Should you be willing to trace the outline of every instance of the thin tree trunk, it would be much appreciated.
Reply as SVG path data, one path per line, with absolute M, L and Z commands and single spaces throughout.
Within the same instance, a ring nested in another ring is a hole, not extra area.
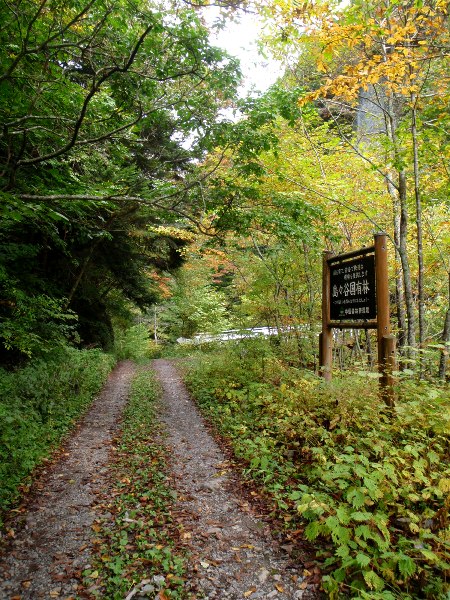
M 419 166 L 418 144 L 417 133 L 417 122 L 416 99 L 414 94 L 411 99 L 413 106 L 411 113 L 411 130 L 413 146 L 414 185 L 416 216 L 417 251 L 418 269 L 418 314 L 419 336 L 419 346 L 422 348 L 425 340 L 425 308 L 424 285 L 424 277 L 423 242 L 422 209 L 420 191 Z M 420 364 L 420 372 L 422 377 L 422 354 L 419 358 Z
M 411 350 L 415 345 L 415 323 L 414 302 L 407 246 L 408 220 L 407 194 L 406 175 L 404 169 L 399 169 L 397 190 L 398 198 L 398 236 L 397 251 L 400 259 L 403 275 L 403 285 L 407 322 L 406 327 L 408 348 L 406 354 L 411 355 Z M 399 145 L 397 137 L 397 129 L 398 125 L 396 113 L 396 108 L 391 94 L 386 94 L 385 117 L 386 132 L 392 144 L 393 152 L 394 164 L 399 164 L 401 159 L 399 149 Z M 388 55 L 390 52 L 390 47 L 387 43 L 382 45 L 384 61 L 388 61 Z M 401 321 L 405 320 L 400 310 L 399 319 L 399 326 Z M 399 302 L 402 295 L 398 287 L 397 294 Z
M 76 278 L 68 295 L 64 308 L 66 310 L 68 309 L 78 288 L 90 262 L 92 258 L 94 251 L 97 246 L 99 242 L 97 240 L 90 248 L 87 255 L 83 261 L 82 265 Z
M 365 347 L 367 356 L 368 364 L 370 368 L 373 368 L 374 364 L 374 358 L 372 348 L 370 333 L 368 329 L 365 330 L 366 342 Z
M 64 308 L 68 309 L 79 286 L 84 276 L 92 258 L 95 250 L 103 241 L 103 237 L 99 237 L 90 247 L 77 276 L 68 295 Z M 139 205 L 132 205 L 132 206 L 110 216 L 105 225 L 105 231 L 108 231 L 114 221 L 118 218 L 127 216 L 132 214 L 138 210 Z
M 400 241 L 400 215 L 398 195 L 394 187 L 388 183 L 388 189 L 392 199 L 393 211 L 394 240 L 395 248 L 395 279 L 396 301 L 396 309 L 398 329 L 398 346 L 400 351 L 404 348 L 406 341 L 406 322 L 404 298 L 404 286 L 401 262 L 399 251 Z
M 450 270 L 448 273 L 448 306 L 444 322 L 444 327 L 442 336 L 441 341 L 446 346 L 441 352 L 440 362 L 439 367 L 439 372 L 438 374 L 440 378 L 445 380 L 446 376 L 446 370 L 448 359 L 450 347 L 449 348 L 450 340 Z
M 416 322 L 414 310 L 414 301 L 412 287 L 411 274 L 407 249 L 408 215 L 406 188 L 406 177 L 404 171 L 399 171 L 399 199 L 400 203 L 399 250 L 403 273 L 404 292 L 407 320 L 407 342 L 410 349 L 414 348 L 416 343 Z

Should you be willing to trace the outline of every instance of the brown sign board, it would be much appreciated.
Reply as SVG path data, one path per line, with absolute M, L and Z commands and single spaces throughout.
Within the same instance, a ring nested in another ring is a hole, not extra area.
M 337 262 L 332 261 L 330 265 L 330 317 L 332 321 L 345 320 L 355 321 L 375 319 L 377 315 L 376 306 L 375 267 L 375 255 L 365 255 L 352 260 Z

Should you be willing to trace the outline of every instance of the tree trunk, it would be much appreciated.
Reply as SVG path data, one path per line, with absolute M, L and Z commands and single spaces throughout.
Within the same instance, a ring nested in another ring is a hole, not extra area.
M 394 220 L 398 218 L 398 227 L 394 222 L 395 232 L 398 237 L 396 244 L 396 249 L 400 259 L 403 278 L 403 290 L 407 321 L 406 326 L 406 337 L 408 348 L 406 352 L 407 357 L 411 354 L 411 349 L 415 346 L 416 328 L 415 321 L 414 302 L 409 261 L 407 247 L 408 221 L 407 190 L 405 169 L 397 170 L 398 183 L 393 191 L 393 179 L 387 180 L 388 187 L 391 197 L 395 197 L 394 204 Z M 398 164 L 400 161 L 399 145 L 397 137 L 397 121 L 396 112 L 392 96 L 386 95 L 385 118 L 386 132 L 392 144 L 394 164 Z M 403 321 L 403 330 L 405 330 L 404 315 L 400 308 L 399 323 Z M 397 294 L 400 301 L 402 294 L 398 287 Z M 388 50 L 386 46 L 385 51 L 387 57 Z
M 444 322 L 444 327 L 442 336 L 441 341 L 446 346 L 441 352 L 440 362 L 439 367 L 439 372 L 438 374 L 440 378 L 445 380 L 446 376 L 446 370 L 448 359 L 449 354 L 450 332 L 450 270 L 448 273 L 448 306 Z
M 399 190 L 400 212 L 399 237 L 399 253 L 401 261 L 403 273 L 404 292 L 407 320 L 407 342 L 409 349 L 408 354 L 410 354 L 410 349 L 414 348 L 416 343 L 416 322 L 414 310 L 414 301 L 412 287 L 411 274 L 407 249 L 408 217 L 406 190 L 406 177 L 404 171 L 399 171 Z
M 424 274 L 425 270 L 423 256 L 423 237 L 422 214 L 422 210 L 420 190 L 419 167 L 418 145 L 417 134 L 417 122 L 416 99 L 414 94 L 411 99 L 413 106 L 411 116 L 411 130 L 413 146 L 414 187 L 416 214 L 417 253 L 418 265 L 418 308 L 419 342 L 419 346 L 422 347 L 425 340 L 425 307 L 424 284 Z M 420 363 L 422 366 L 422 361 L 420 356 Z
M 395 248 L 395 286 L 396 310 L 398 330 L 397 339 L 399 351 L 402 351 L 406 343 L 406 321 L 404 299 L 404 286 L 401 262 L 399 251 L 400 241 L 400 215 L 398 195 L 394 187 L 388 182 L 388 189 L 392 199 L 393 211 L 394 240 Z
M 67 310 L 71 304 L 75 294 L 84 276 L 94 254 L 94 252 L 103 241 L 103 237 L 98 237 L 90 247 L 77 276 L 68 295 L 64 308 Z M 138 211 L 139 205 L 132 205 L 110 216 L 104 227 L 104 231 L 108 231 L 117 218 L 128 216 Z

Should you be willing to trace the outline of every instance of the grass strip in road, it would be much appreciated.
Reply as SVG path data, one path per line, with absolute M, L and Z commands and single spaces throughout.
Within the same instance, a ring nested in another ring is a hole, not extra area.
M 88 597 L 116 600 L 122 600 L 134 591 L 136 596 L 157 597 L 162 600 L 187 598 L 184 577 L 187 560 L 187 553 L 179 542 L 180 535 L 171 513 L 176 496 L 168 484 L 166 464 L 166 451 L 161 441 L 161 432 L 155 416 L 157 399 L 159 391 L 151 370 L 141 369 L 132 383 L 129 401 L 124 416 L 120 437 L 115 442 L 116 456 L 111 466 L 111 484 L 97 508 L 101 514 L 93 526 L 95 555 L 91 561 L 92 566 L 83 572 L 85 590 Z

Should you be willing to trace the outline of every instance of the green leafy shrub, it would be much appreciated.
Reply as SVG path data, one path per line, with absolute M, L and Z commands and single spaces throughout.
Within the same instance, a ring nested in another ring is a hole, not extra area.
M 298 529 L 303 527 L 307 540 L 321 539 L 323 570 L 323 586 L 331 598 L 345 597 L 375 599 L 448 598 L 450 562 L 450 466 L 449 462 L 450 398 L 448 390 L 428 384 L 406 381 L 399 386 L 399 397 L 394 411 L 390 413 L 379 399 L 376 380 L 362 374 L 341 374 L 328 385 L 309 372 L 284 368 L 277 358 L 269 355 L 263 360 L 249 352 L 226 350 L 223 355 L 210 356 L 191 364 L 187 380 L 200 405 L 232 442 L 235 454 L 245 461 L 247 476 L 259 481 L 272 496 L 285 522 Z
M 159 352 L 159 346 L 150 338 L 150 334 L 148 328 L 145 324 L 137 324 L 124 329 L 119 329 L 115 331 L 115 355 L 118 360 L 132 359 L 133 360 L 143 360 L 156 357 Z
M 50 452 L 69 429 L 72 424 L 87 407 L 96 393 L 100 390 L 113 364 L 113 358 L 97 350 L 78 350 L 66 347 L 44 360 L 33 361 L 27 366 L 14 372 L 0 371 L 0 510 L 5 510 L 17 499 L 20 486 L 26 477 Z

